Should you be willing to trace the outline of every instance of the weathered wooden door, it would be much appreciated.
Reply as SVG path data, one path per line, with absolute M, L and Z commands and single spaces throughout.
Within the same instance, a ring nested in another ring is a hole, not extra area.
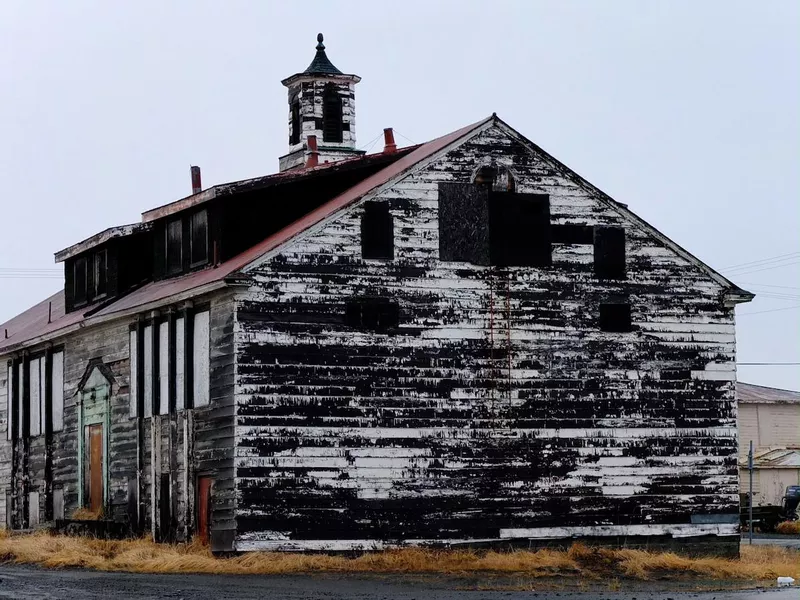
M 204 543 L 208 543 L 209 539 L 210 509 L 210 505 L 212 478 L 207 476 L 200 476 L 197 481 L 197 537 Z
M 89 487 L 88 493 L 89 501 L 88 508 L 93 511 L 100 511 L 103 506 L 103 482 L 104 478 L 103 467 L 103 424 L 87 425 L 89 453 L 88 477 Z

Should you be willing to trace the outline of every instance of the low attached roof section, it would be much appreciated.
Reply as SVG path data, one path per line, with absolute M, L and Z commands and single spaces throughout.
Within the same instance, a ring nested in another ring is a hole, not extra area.
M 426 143 L 402 151 L 400 158 L 266 239 L 216 267 L 198 271 L 179 277 L 149 283 L 106 306 L 94 307 L 87 312 L 77 311 L 65 314 L 63 290 L 0 326 L 0 354 L 16 351 L 24 347 L 65 335 L 80 328 L 158 307 L 167 302 L 177 302 L 219 289 L 238 280 L 237 273 L 269 252 L 276 249 L 299 234 L 401 175 L 416 165 L 491 122 L 493 116 Z M 245 185 L 244 181 L 230 185 Z M 258 180 L 247 180 L 253 185 Z M 309 175 L 313 170 L 304 172 Z
M 745 383 L 738 381 L 736 385 L 739 402 L 744 403 L 785 404 L 800 404 L 800 392 Z

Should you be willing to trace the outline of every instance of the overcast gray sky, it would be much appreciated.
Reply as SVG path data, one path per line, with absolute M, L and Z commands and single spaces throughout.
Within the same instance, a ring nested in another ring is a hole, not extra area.
M 696 255 L 760 297 L 737 309 L 740 362 L 800 362 L 800 2 L 787 1 L 466 1 L 203 1 L 199 0 L 67 1 L 3 0 L 0 6 L 0 170 L 2 230 L 0 240 L 0 322 L 58 290 L 58 278 L 10 278 L 11 269 L 54 269 L 53 253 L 107 227 L 138 221 L 143 210 L 186 196 L 190 191 L 189 164 L 202 166 L 204 186 L 274 172 L 287 143 L 285 77 L 305 68 L 313 57 L 317 31 L 324 32 L 329 57 L 338 68 L 364 77 L 357 88 L 358 142 L 363 148 L 388 126 L 396 127 L 399 143 L 426 141 L 496 112 L 504 120 Z M 800 366 L 740 367 L 740 380 L 800 390 Z

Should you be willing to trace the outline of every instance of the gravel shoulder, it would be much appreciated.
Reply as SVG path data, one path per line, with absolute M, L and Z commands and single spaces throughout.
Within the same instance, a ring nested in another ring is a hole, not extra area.
M 797 600 L 798 589 L 697 591 L 697 581 L 691 583 L 691 589 L 671 583 L 669 588 L 657 582 L 639 582 L 617 591 L 615 582 L 595 582 L 590 585 L 585 582 L 552 580 L 524 580 L 512 577 L 498 577 L 382 576 L 365 577 L 324 575 L 292 576 L 159 575 L 152 575 L 71 570 L 47 570 L 29 566 L 1 565 L 0 570 L 0 598 L 29 599 L 69 599 L 96 600 L 112 598 L 116 600 L 129 599 L 208 600 L 213 597 L 248 600 L 279 598 L 287 600 L 423 600 L 511 600 L 534 598 L 545 600 L 583 599 L 666 600 L 700 599 L 705 600 Z M 720 582 L 707 582 L 717 588 Z

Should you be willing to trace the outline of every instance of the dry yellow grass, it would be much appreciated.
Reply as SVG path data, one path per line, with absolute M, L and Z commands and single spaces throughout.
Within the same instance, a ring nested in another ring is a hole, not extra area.
M 780 523 L 776 527 L 776 532 L 783 534 L 800 534 L 800 521 L 788 521 Z
M 93 511 L 87 508 L 79 508 L 72 512 L 71 518 L 75 520 L 90 520 L 94 521 L 99 520 L 103 517 L 102 509 L 95 510 Z
M 76 537 L 57 536 L 42 532 L 28 535 L 0 535 L 0 561 L 35 564 L 50 568 L 86 568 L 98 570 L 155 573 L 279 574 L 318 572 L 361 573 L 456 573 L 489 572 L 537 577 L 572 574 L 593 578 L 649 579 L 653 577 L 683 579 L 693 576 L 704 579 L 762 580 L 788 575 L 800 580 L 800 553 L 789 549 L 762 546 L 743 548 L 741 560 L 713 558 L 688 558 L 669 553 L 652 553 L 643 551 L 597 549 L 575 544 L 567 551 L 544 550 L 507 552 L 455 550 L 403 549 L 365 554 L 356 558 L 336 556 L 281 553 L 251 553 L 229 558 L 215 558 L 206 547 L 199 544 L 181 545 L 158 544 L 145 540 L 110 541 Z

